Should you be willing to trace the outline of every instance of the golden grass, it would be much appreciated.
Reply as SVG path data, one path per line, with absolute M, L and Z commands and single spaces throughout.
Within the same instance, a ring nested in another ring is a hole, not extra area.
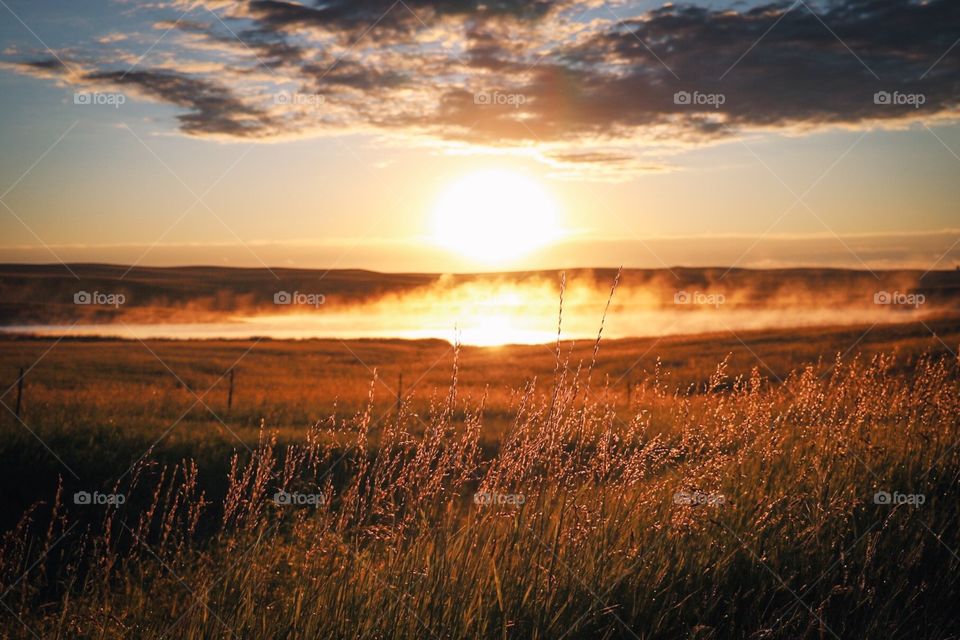
M 406 400 L 399 416 L 379 421 L 378 382 L 368 383 L 353 413 L 332 412 L 283 442 L 265 424 L 250 455 L 238 450 L 227 467 L 222 495 L 207 495 L 203 471 L 192 459 L 163 465 L 147 457 L 108 492 L 125 495 L 124 506 L 75 505 L 68 490 L 28 511 L 4 539 L 0 577 L 5 633 L 11 637 L 116 638 L 605 638 L 830 638 L 947 638 L 956 632 L 958 513 L 960 410 L 958 361 L 941 350 L 924 355 L 877 352 L 771 374 L 760 367 L 732 375 L 727 359 L 694 380 L 671 380 L 661 365 L 636 381 L 631 406 L 606 385 L 609 375 L 588 345 L 582 357 L 562 355 L 548 374 L 495 401 L 512 401 L 508 420 L 490 433 L 485 415 L 491 395 L 476 387 L 464 398 L 465 365 L 454 352 L 445 392 Z M 877 491 L 924 495 L 920 506 L 874 504 Z M 276 492 L 315 498 L 302 506 L 275 503 Z M 145 413 L 170 401 L 166 395 L 134 401 Z M 123 402 L 123 387 L 104 391 L 98 403 Z M 76 433 L 75 446 L 99 446 Z

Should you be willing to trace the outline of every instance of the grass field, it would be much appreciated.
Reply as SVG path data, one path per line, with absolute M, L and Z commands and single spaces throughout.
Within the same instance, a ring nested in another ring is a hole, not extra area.
M 8 637 L 117 638 L 476 638 L 908 638 L 957 638 L 960 442 L 959 321 L 947 319 L 916 324 L 720 334 L 604 342 L 555 345 L 457 349 L 441 341 L 226 341 L 214 342 L 4 339 L 0 343 L 5 409 L 0 420 L 4 539 L 0 567 L 0 624 Z M 19 419 L 13 416 L 18 368 L 27 366 Z M 228 406 L 231 368 L 234 372 L 232 406 Z

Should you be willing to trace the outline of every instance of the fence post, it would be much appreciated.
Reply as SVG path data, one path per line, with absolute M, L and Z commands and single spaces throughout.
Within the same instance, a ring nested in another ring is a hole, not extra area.
M 400 417 L 402 402 L 402 381 L 403 383 L 402 371 L 398 376 L 398 382 L 396 402 L 396 420 L 398 426 L 400 422 Z
M 20 367 L 19 371 L 19 375 L 17 385 L 17 395 L 15 413 L 18 419 L 21 415 L 21 406 L 22 400 L 23 386 L 25 374 L 24 368 Z
M 232 409 L 232 405 L 234 392 L 234 375 L 235 371 L 232 367 L 229 372 L 229 379 L 228 402 L 228 411 Z

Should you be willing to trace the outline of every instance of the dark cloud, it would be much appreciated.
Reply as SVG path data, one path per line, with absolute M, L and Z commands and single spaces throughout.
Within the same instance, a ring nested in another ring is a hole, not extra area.
M 65 73 L 68 69 L 62 61 L 56 58 L 46 58 L 48 59 L 29 60 L 16 63 L 25 68 L 46 71 Z
M 316 91 L 321 92 L 332 87 L 341 87 L 373 92 L 388 90 L 398 87 L 408 81 L 410 77 L 409 73 L 397 70 L 383 69 L 350 61 L 340 61 L 334 60 L 330 65 L 304 65 L 301 70 L 307 78 L 311 78 L 313 82 L 308 82 Z
M 182 32 L 200 36 L 212 44 L 248 50 L 260 63 L 271 69 L 290 64 L 297 64 L 303 60 L 305 53 L 303 47 L 291 43 L 284 33 L 266 28 L 257 27 L 228 30 L 218 23 L 212 24 L 182 19 L 171 23 L 162 23 L 163 27 L 174 28 Z
M 178 116 L 182 130 L 192 134 L 210 134 L 246 137 L 259 134 L 270 124 L 270 120 L 265 113 L 242 102 L 225 86 L 209 81 L 167 71 L 134 71 L 125 72 L 116 71 L 88 73 L 84 77 L 87 81 L 102 82 L 119 87 L 131 86 L 156 99 L 188 109 L 188 113 Z
M 126 74 L 101 69 L 73 80 L 133 86 L 154 98 L 189 110 L 180 117 L 181 129 L 193 135 L 250 136 L 307 135 L 356 127 L 418 130 L 440 138 L 496 144 L 567 143 L 562 162 L 627 165 L 629 154 L 609 151 L 612 143 L 650 138 L 695 144 L 753 128 L 809 128 L 956 115 L 960 93 L 960 47 L 950 50 L 960 36 L 960 3 L 955 0 L 836 0 L 818 3 L 775 2 L 748 8 L 723 9 L 669 4 L 624 21 L 606 20 L 599 10 L 590 22 L 575 20 L 590 3 L 505 0 L 405 0 L 318 0 L 310 4 L 281 0 L 254 0 L 210 6 L 224 20 L 211 20 L 209 11 L 198 12 L 176 24 L 180 32 L 201 36 L 227 59 L 223 73 L 191 73 L 188 64 L 204 58 L 184 59 L 182 71 L 143 67 Z M 278 112 L 262 86 L 269 83 L 325 95 L 324 109 Z M 23 71 L 46 76 L 67 71 L 56 60 L 19 62 Z M 237 35 L 255 56 L 239 56 Z M 266 65 L 274 76 L 251 78 Z
M 177 116 L 183 131 L 195 135 L 220 135 L 246 137 L 262 135 L 269 128 L 275 125 L 267 113 L 240 100 L 229 87 L 216 82 L 169 70 L 85 71 L 64 64 L 61 60 L 54 58 L 44 58 L 14 63 L 11 67 L 41 75 L 51 75 L 68 80 L 79 85 L 99 87 L 110 87 L 122 90 L 132 88 L 141 94 L 161 102 L 185 108 L 189 112 Z
M 960 55 L 948 56 L 934 64 L 960 36 L 960 4 L 952 0 L 932 0 L 922 3 L 882 0 L 835 1 L 816 15 L 804 4 L 774 3 L 738 13 L 693 6 L 665 6 L 637 19 L 613 24 L 568 47 L 559 47 L 532 69 L 532 77 L 525 83 L 514 73 L 503 73 L 499 91 L 523 94 L 524 100 L 518 111 L 475 103 L 470 94 L 456 88 L 447 92 L 442 103 L 441 121 L 450 124 L 470 124 L 471 137 L 553 140 L 583 136 L 614 136 L 655 129 L 662 134 L 691 141 L 716 138 L 745 128 L 840 125 L 872 120 L 892 120 L 956 112 L 960 91 Z M 476 61 L 485 69 L 510 69 L 502 48 L 488 37 L 477 49 Z M 889 101 L 874 98 L 878 92 L 891 95 Z
M 569 125 L 590 128 L 600 121 L 615 126 L 635 127 L 677 120 L 704 134 L 721 134 L 741 127 L 854 123 L 867 119 L 885 119 L 955 110 L 960 94 L 960 56 L 947 57 L 926 73 L 960 35 L 960 3 L 950 0 L 932 0 L 922 3 L 885 0 L 855 0 L 832 3 L 816 16 L 806 5 L 772 4 L 738 13 L 688 6 L 668 6 L 594 36 L 561 54 L 566 67 L 576 78 L 570 84 L 578 118 Z M 675 103 L 675 92 L 723 94 L 718 108 Z M 876 104 L 874 94 L 879 91 L 922 94 L 918 108 L 910 104 Z M 549 95 L 549 84 L 541 81 L 532 87 L 534 94 Z M 552 121 L 548 105 L 540 115 L 544 121 Z M 532 105 L 544 105 L 546 101 L 532 100 Z
M 505 16 L 525 20 L 540 19 L 560 3 L 547 0 L 448 0 L 439 2 L 427 0 L 408 0 L 401 4 L 394 0 L 318 0 L 311 5 L 283 0 L 254 0 L 246 3 L 244 15 L 252 15 L 263 28 L 315 27 L 365 31 L 374 23 L 381 27 L 381 31 L 418 29 L 430 18 L 451 16 L 476 18 Z

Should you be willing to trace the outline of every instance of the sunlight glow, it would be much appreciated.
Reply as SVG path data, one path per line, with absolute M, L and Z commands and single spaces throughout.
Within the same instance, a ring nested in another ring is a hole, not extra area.
M 449 185 L 439 196 L 434 212 L 434 236 L 437 243 L 461 255 L 486 263 L 498 263 L 520 256 L 557 240 L 559 236 L 557 208 L 552 198 L 537 182 L 523 175 L 503 170 L 487 170 L 468 175 Z

